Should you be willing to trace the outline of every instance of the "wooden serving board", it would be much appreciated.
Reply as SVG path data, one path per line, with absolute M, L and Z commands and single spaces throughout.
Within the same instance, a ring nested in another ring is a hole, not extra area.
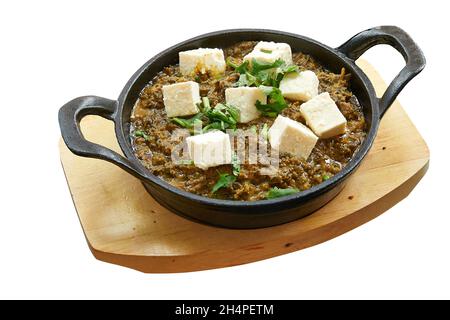
M 429 160 L 429 152 L 426 144 L 399 103 L 395 102 L 383 119 L 374 145 L 359 169 L 349 180 L 344 189 L 334 200 L 308 217 L 286 224 L 269 228 L 250 230 L 232 230 L 203 225 L 180 217 L 161 206 L 146 192 L 140 181 L 117 167 L 104 161 L 79 157 L 72 154 L 61 140 L 60 145 L 61 160 L 73 200 L 90 249 L 97 259 L 147 272 L 157 273 L 194 271 L 238 265 L 288 253 L 321 243 L 344 233 L 378 216 L 407 196 L 426 172 Z M 89 140 L 103 144 L 117 151 L 121 151 L 115 139 L 112 123 L 98 117 L 89 116 L 82 121 L 83 132 Z M 379 95 L 387 87 L 373 68 L 361 60 L 360 65 L 372 80 Z

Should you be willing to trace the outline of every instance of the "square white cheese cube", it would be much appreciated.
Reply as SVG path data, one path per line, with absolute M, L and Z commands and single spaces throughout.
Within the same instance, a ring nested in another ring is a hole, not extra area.
M 290 65 L 293 63 L 292 59 L 292 55 L 291 48 L 288 44 L 284 43 L 267 42 L 261 41 L 256 45 L 252 51 L 244 57 L 244 61 L 249 60 L 250 62 L 254 59 L 259 62 L 268 63 L 272 63 L 278 59 L 283 60 L 286 64 Z
M 187 51 L 179 52 L 179 58 L 180 72 L 184 75 L 190 75 L 198 73 L 204 74 L 208 71 L 214 75 L 224 73 L 226 66 L 223 50 L 219 49 L 200 48 L 196 49 Z
M 308 128 L 299 122 L 283 116 L 279 115 L 269 130 L 269 140 L 273 148 L 277 149 L 281 152 L 289 153 L 302 158 L 307 159 L 311 153 L 318 139 L 318 137 Z
M 328 92 L 325 92 L 304 103 L 300 106 L 300 110 L 308 125 L 315 133 L 315 134 L 321 138 L 329 138 L 344 133 L 346 126 L 346 119 L 342 114 L 335 103 L 330 96 Z
M 163 95 L 163 99 L 166 112 L 168 117 L 173 117 L 191 115 L 198 113 L 199 111 L 197 104 L 201 101 L 199 89 L 199 84 L 192 81 L 188 81 L 162 86 Z
M 307 101 L 314 97 L 318 95 L 319 80 L 314 72 L 308 70 L 299 73 L 295 72 L 289 73 L 284 76 L 280 83 L 280 89 L 284 97 L 294 100 Z
M 256 87 L 239 87 L 237 88 L 227 88 L 225 91 L 225 95 L 226 103 L 233 106 L 237 108 L 240 112 L 239 123 L 246 123 L 258 118 L 261 114 L 255 105 L 258 99 L 262 104 L 267 104 L 267 98 L 263 91 Z
M 188 137 L 186 139 L 189 155 L 195 166 L 205 170 L 212 167 L 224 164 L 231 164 L 232 151 L 231 147 L 230 136 L 221 131 L 212 131 L 207 133 Z

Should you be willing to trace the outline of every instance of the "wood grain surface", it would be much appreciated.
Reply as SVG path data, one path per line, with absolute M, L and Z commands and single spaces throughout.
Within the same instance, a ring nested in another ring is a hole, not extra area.
M 73 200 L 90 249 L 97 259 L 147 272 L 159 273 L 172 272 L 185 272 L 238 265 L 284 254 L 318 244 L 340 235 L 378 216 L 407 196 L 428 169 L 429 152 L 426 144 L 397 100 L 383 118 L 374 145 L 359 169 L 348 181 L 343 191 L 327 205 L 306 218 L 279 226 L 253 230 L 231 230 L 204 225 L 181 218 L 162 207 L 146 192 L 140 181 L 117 167 L 104 161 L 79 157 L 72 154 L 60 140 L 61 160 Z M 98 117 L 90 116 L 82 121 L 83 134 L 90 140 L 120 151 L 114 135 L 113 123 Z M 387 87 L 378 74 L 367 62 L 359 61 L 359 65 L 364 69 L 373 83 L 379 95 Z

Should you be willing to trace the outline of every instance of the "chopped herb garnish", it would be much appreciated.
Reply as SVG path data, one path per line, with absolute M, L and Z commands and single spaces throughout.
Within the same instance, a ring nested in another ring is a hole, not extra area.
M 203 128 L 203 133 L 205 133 L 212 130 L 219 130 L 224 131 L 228 128 L 228 124 L 222 121 L 218 122 L 214 122 L 207 125 Z
M 219 103 L 215 107 L 215 108 L 210 110 L 206 115 L 210 120 L 211 121 L 217 121 L 215 120 L 223 121 L 233 126 L 234 124 L 234 127 L 239 119 L 239 110 L 233 106 Z
M 145 139 L 147 141 L 149 140 L 149 136 L 142 130 L 138 130 L 134 131 L 134 136 L 137 137 L 141 137 Z
M 237 69 L 240 65 L 234 62 L 232 58 L 230 57 L 229 56 L 226 60 L 226 64 L 234 69 Z
M 214 129 L 225 131 L 228 127 L 233 129 L 236 128 L 236 125 L 239 120 L 239 110 L 233 106 L 225 104 L 218 103 L 215 108 L 207 110 L 204 114 L 208 120 L 207 124 L 203 130 L 205 132 Z
M 260 49 L 260 51 L 264 53 L 270 54 L 274 51 L 270 50 L 264 49 Z
M 275 187 L 273 188 L 271 188 L 267 193 L 266 197 L 267 199 L 271 199 L 275 198 L 282 197 L 294 194 L 300 191 L 296 188 L 289 188 L 283 189 Z
M 199 106 L 201 111 L 202 112 L 204 113 L 209 111 L 211 109 L 210 106 L 209 98 L 207 97 L 202 97 L 202 102 Z
M 260 85 L 261 81 L 262 80 L 257 77 L 248 72 L 247 72 L 244 74 L 246 75 L 241 75 L 246 82 L 247 83 L 246 86 L 256 86 Z M 244 77 L 245 76 L 245 79 Z
M 234 68 L 236 72 L 240 73 L 240 77 L 235 86 L 258 86 L 262 85 L 269 86 L 278 87 L 285 74 L 298 71 L 298 67 L 295 65 L 287 65 L 282 59 L 278 59 L 272 63 L 259 62 L 254 58 L 250 66 L 248 59 L 240 65 L 238 65 L 229 59 L 227 61 L 228 65 Z
M 236 176 L 226 173 L 220 174 L 219 172 L 219 178 L 215 185 L 214 185 L 212 189 L 212 193 L 214 193 L 218 191 L 220 189 L 224 187 L 229 187 L 232 183 L 236 181 Z
M 241 167 L 240 166 L 240 160 L 236 152 L 232 156 L 231 162 L 232 164 L 232 172 L 234 176 L 239 176 Z
M 296 65 L 285 65 L 281 67 L 281 69 L 282 73 L 287 74 L 287 73 L 298 72 L 298 66 Z
M 246 74 L 241 74 L 238 80 L 234 85 L 237 87 L 248 86 L 250 86 L 250 82 L 248 81 L 247 76 Z
M 249 61 L 247 60 L 243 62 L 243 63 L 239 65 L 233 62 L 231 58 L 229 56 L 226 61 L 227 65 L 228 65 L 236 70 L 235 71 L 241 74 L 245 74 L 248 70 L 249 65 Z
M 201 123 L 201 119 L 202 115 L 201 113 L 197 113 L 196 115 L 188 119 L 175 117 L 176 118 L 172 118 L 171 121 L 185 128 L 190 129 L 194 128 L 195 125 Z
M 251 70 L 253 74 L 258 74 L 260 71 L 265 70 L 277 68 L 282 66 L 286 64 L 285 63 L 283 60 L 279 59 L 278 59 L 271 63 L 260 62 L 255 59 L 253 59 L 252 62 L 252 66 Z
M 217 104 L 215 108 L 211 108 L 209 100 L 207 97 L 203 97 L 202 102 L 198 104 L 200 112 L 188 119 L 175 117 L 170 120 L 179 125 L 192 131 L 198 126 L 204 126 L 202 132 L 207 132 L 211 130 L 220 130 L 224 131 L 229 128 L 235 129 L 238 122 L 240 114 L 238 109 L 233 106 L 225 104 Z
M 280 89 L 275 87 L 260 86 L 260 87 L 268 97 L 268 104 L 263 104 L 258 99 L 255 104 L 257 108 L 263 115 L 271 117 L 275 117 L 285 109 L 287 105 Z
M 325 181 L 331 178 L 330 177 L 329 175 L 323 175 L 322 177 L 323 181 Z

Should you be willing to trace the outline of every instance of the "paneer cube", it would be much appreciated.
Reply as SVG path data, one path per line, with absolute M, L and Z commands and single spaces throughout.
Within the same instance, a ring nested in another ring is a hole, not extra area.
M 256 87 L 239 87 L 237 88 L 227 88 L 225 91 L 225 95 L 226 103 L 235 107 L 239 109 L 240 113 L 239 122 L 242 123 L 246 123 L 258 118 L 261 114 L 255 105 L 258 99 L 262 104 L 267 104 L 267 98 L 264 92 L 260 89 Z
M 307 101 L 318 95 L 318 91 L 319 81 L 315 73 L 311 71 L 307 70 L 299 73 L 294 72 L 287 74 L 283 78 L 280 83 L 280 89 L 284 97 L 294 100 Z
M 335 103 L 330 96 L 328 92 L 325 92 L 304 103 L 300 106 L 300 110 L 308 125 L 315 133 L 315 134 L 321 138 L 329 138 L 344 133 L 346 126 L 346 119 L 340 111 Z
M 279 114 L 275 121 L 269 130 L 269 140 L 272 147 L 279 150 L 279 152 L 286 152 L 302 158 L 307 159 L 311 153 L 318 139 L 318 137 L 308 128 L 301 123 L 280 115 Z
M 189 155 L 195 166 L 205 170 L 212 167 L 224 164 L 231 164 L 232 151 L 231 147 L 230 136 L 221 131 L 211 131 L 203 134 L 191 136 L 186 138 Z
M 166 112 L 168 117 L 172 117 L 192 115 L 198 113 L 199 111 L 197 104 L 201 101 L 199 89 L 199 84 L 192 81 L 188 81 L 162 86 L 163 95 L 163 99 Z
M 204 74 L 207 72 L 209 72 L 214 75 L 224 73 L 226 66 L 223 50 L 219 49 L 201 48 L 187 51 L 179 52 L 179 58 L 180 72 L 184 75 L 190 75 L 199 73 Z
M 292 59 L 292 55 L 291 48 L 288 44 L 284 43 L 267 42 L 261 41 L 256 45 L 252 51 L 244 57 L 244 61 L 249 60 L 251 64 L 253 59 L 259 62 L 268 63 L 272 63 L 278 59 L 283 60 L 286 64 L 290 65 L 293 63 Z

